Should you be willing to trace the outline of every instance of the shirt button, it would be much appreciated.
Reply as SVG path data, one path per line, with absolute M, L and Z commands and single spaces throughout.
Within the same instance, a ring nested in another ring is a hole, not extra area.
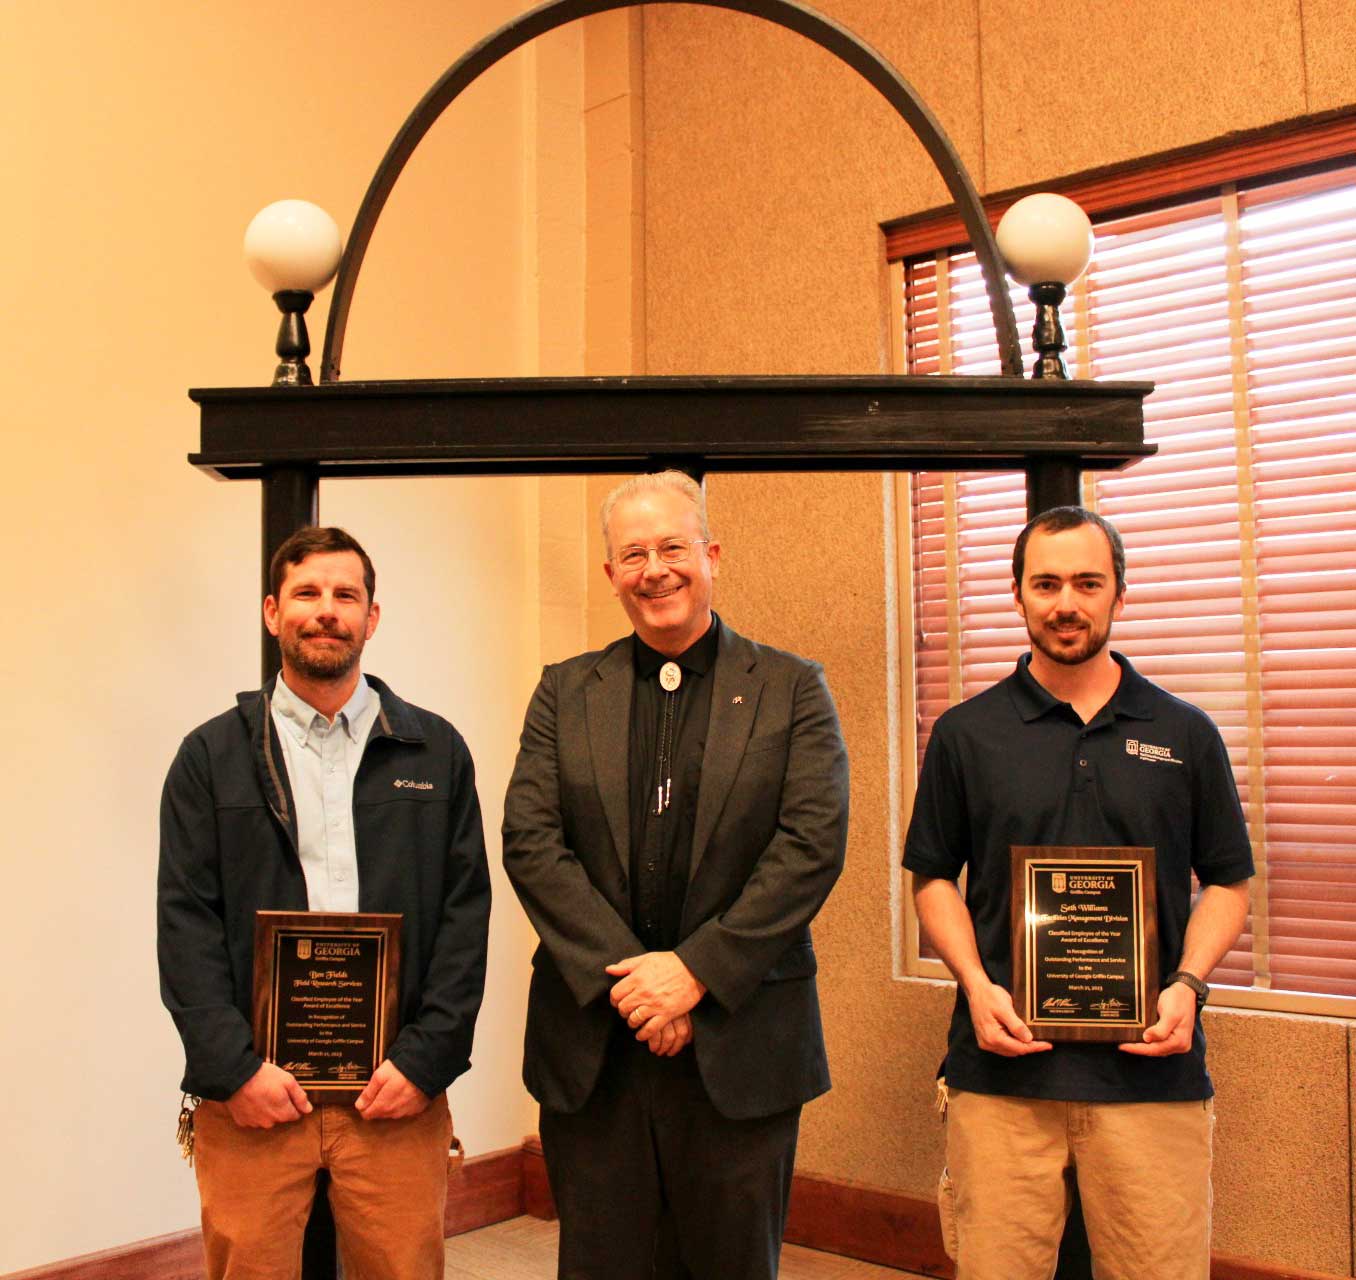
M 656 869 L 656 865 L 654 862 L 650 862 L 646 864 L 647 866 L 647 870 L 652 872 Z
M 342 882 L 346 880 L 347 876 L 347 872 L 341 869 L 336 871 L 335 875 L 336 881 Z
M 1086 767 L 1088 763 L 1086 759 L 1080 758 L 1079 763 L 1080 767 Z

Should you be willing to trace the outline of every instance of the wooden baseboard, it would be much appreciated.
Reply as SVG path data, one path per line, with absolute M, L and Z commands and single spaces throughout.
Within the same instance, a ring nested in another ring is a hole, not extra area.
M 10 1274 L 0 1280 L 142 1280 L 152 1276 L 159 1280 L 202 1280 L 204 1269 L 201 1233 L 195 1229 L 162 1236 Z
M 794 1177 L 786 1236 L 787 1242 L 934 1277 L 953 1277 L 954 1269 L 944 1253 L 935 1204 L 931 1200 L 862 1183 L 801 1173 Z M 520 1146 L 468 1159 L 449 1180 L 444 1232 L 450 1237 L 526 1213 L 545 1220 L 556 1217 L 539 1137 L 531 1135 Z M 201 1233 L 190 1230 L 10 1274 L 0 1280 L 145 1280 L 203 1280 Z M 1212 1259 L 1211 1280 L 1341 1280 L 1333 1275 L 1216 1254 Z
M 954 1269 L 945 1253 L 935 1202 L 856 1182 L 797 1173 L 793 1180 L 786 1235 L 790 1243 L 935 1277 L 953 1277 Z
M 153 1276 L 157 1280 L 202 1280 L 204 1269 L 201 1234 L 196 1228 L 5 1275 L 0 1280 L 142 1280 Z M 444 1218 L 445 1235 L 451 1236 L 516 1217 L 524 1213 L 523 1175 L 525 1145 L 467 1159 L 450 1178 Z
M 522 1215 L 524 1202 L 523 1185 L 524 1146 L 510 1148 L 465 1160 L 457 1171 L 450 1176 L 444 1220 L 444 1235 L 450 1237 Z
M 550 1188 L 540 1139 L 536 1134 L 524 1139 L 522 1157 L 523 1187 L 523 1211 L 527 1214 L 543 1220 L 551 1220 L 557 1217 L 552 1194 Z
M 1338 1280 L 1333 1273 L 1319 1272 L 1213 1253 L 1211 1264 L 1211 1280 Z
M 954 1266 L 944 1252 L 936 1205 L 932 1200 L 849 1181 L 799 1174 L 794 1177 L 786 1237 L 789 1242 L 934 1277 L 954 1277 Z M 1342 1280 L 1335 1275 L 1213 1253 L 1210 1280 Z
M 797 1173 L 794 1178 L 786 1232 L 786 1242 L 934 1277 L 953 1278 L 954 1267 L 944 1250 L 935 1201 L 854 1181 Z M 1212 1257 L 1211 1280 L 1343 1280 L 1332 1275 L 1217 1254 Z M 539 1137 L 527 1137 L 523 1145 L 523 1212 L 542 1219 L 556 1218 Z

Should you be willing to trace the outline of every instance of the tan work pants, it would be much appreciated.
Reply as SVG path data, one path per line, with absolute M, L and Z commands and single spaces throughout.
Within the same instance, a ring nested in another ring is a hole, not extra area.
M 957 1280 L 1048 1280 L 1054 1273 L 1070 1197 L 1069 1178 L 1076 1176 L 1097 1280 L 1209 1280 L 1210 1179 L 1213 1108 L 1211 1101 L 1159 1103 L 1082 1103 L 976 1094 L 952 1090 L 947 1111 L 947 1164 L 938 1191 L 946 1249 L 957 1262 Z
M 330 1174 L 329 1196 L 346 1273 L 368 1280 L 440 1280 L 444 1271 L 443 1225 L 452 1124 L 445 1095 L 439 1095 L 421 1115 L 399 1120 L 365 1121 L 348 1105 L 318 1106 L 302 1119 L 267 1130 L 238 1127 L 224 1104 L 203 1101 L 195 1115 L 195 1166 L 202 1205 L 202 1223 L 208 1280 L 286 1280 L 299 1276 L 302 1240 L 314 1196 L 316 1171 L 324 1167 Z

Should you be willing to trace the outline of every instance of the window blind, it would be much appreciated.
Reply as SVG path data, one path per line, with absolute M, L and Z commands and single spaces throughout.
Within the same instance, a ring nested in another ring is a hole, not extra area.
M 1249 930 L 1215 975 L 1216 981 L 1257 989 L 1356 997 L 1356 299 L 1349 268 L 1356 249 L 1356 166 L 1217 192 L 1166 207 L 1097 219 L 1095 258 L 1062 307 L 1073 376 L 1155 381 L 1145 408 L 1146 432 L 1160 453 L 1124 472 L 1085 476 L 1085 501 L 1117 524 L 1126 540 L 1129 589 L 1112 641 L 1145 675 L 1209 712 L 1225 737 L 1259 866 Z M 914 640 L 919 759 L 938 713 L 1004 676 L 1028 643 L 1011 598 L 1010 548 L 1026 517 L 1020 475 L 931 473 L 915 477 L 912 493 Z M 943 252 L 905 263 L 905 367 L 910 374 L 999 372 L 981 276 L 972 254 Z M 1029 332 L 1034 316 L 1024 290 L 1013 289 L 1020 327 Z

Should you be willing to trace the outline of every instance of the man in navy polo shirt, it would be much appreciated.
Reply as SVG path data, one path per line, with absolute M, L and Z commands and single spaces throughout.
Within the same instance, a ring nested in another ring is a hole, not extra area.
M 1016 541 L 1013 560 L 1014 597 L 1032 643 L 1011 676 L 939 717 L 926 753 L 905 849 L 921 925 L 958 982 L 943 1075 L 947 1107 L 947 1163 L 940 1190 L 944 1229 L 961 1280 L 1043 1280 L 1053 1275 L 1070 1192 L 1068 1179 L 1076 1176 L 1097 1273 L 1104 1280 L 1208 1280 L 1212 1095 L 1199 1016 L 1208 976 L 1236 940 L 1246 919 L 1253 858 L 1224 743 L 1208 716 L 1147 681 L 1106 644 L 1125 601 L 1125 557 L 1120 536 L 1109 522 L 1081 508 L 1060 506 L 1033 519 Z M 1010 851 L 1012 845 L 1154 846 L 1161 974 L 1166 974 L 1155 1021 L 1137 1042 L 1118 1045 L 1039 1042 L 1016 1014 L 1011 996 Z M 964 900 L 955 881 L 969 867 Z M 1191 904 L 1192 871 L 1203 889 Z

